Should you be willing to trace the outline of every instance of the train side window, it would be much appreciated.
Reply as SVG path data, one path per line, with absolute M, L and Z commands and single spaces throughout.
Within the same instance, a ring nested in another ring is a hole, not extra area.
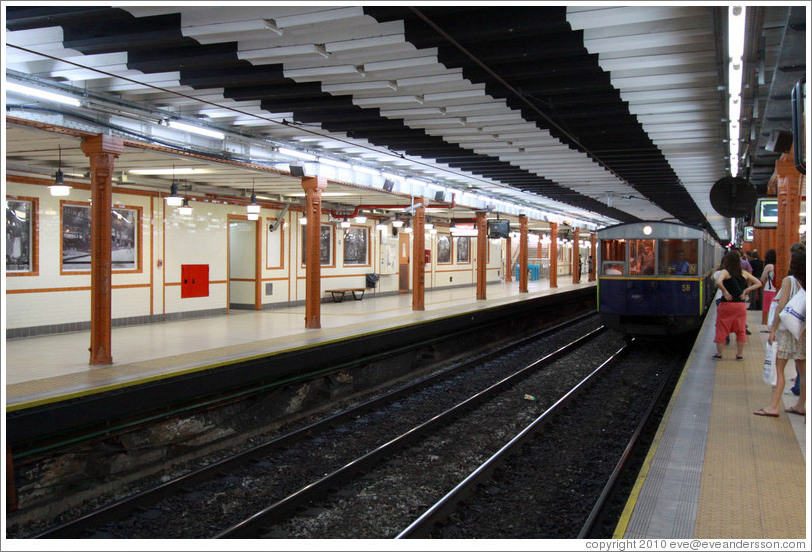
M 600 275 L 620 275 L 627 274 L 626 265 L 626 239 L 603 239 L 600 244 L 600 257 L 601 263 L 600 268 Z
M 697 274 L 699 240 L 683 239 L 658 239 L 659 275 L 672 275 L 676 276 L 693 275 Z

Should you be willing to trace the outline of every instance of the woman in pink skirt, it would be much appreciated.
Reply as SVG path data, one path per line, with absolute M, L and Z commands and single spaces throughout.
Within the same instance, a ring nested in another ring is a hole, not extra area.
M 742 355 L 746 338 L 746 310 L 745 299 L 751 291 L 761 287 L 761 281 L 742 269 L 740 256 L 736 250 L 730 250 L 723 256 L 720 270 L 716 278 L 716 285 L 722 292 L 722 297 L 717 307 L 716 330 L 714 341 L 718 352 L 712 357 L 718 360 L 722 359 L 722 351 L 727 337 L 731 333 L 736 333 L 737 343 L 736 360 L 744 360 Z

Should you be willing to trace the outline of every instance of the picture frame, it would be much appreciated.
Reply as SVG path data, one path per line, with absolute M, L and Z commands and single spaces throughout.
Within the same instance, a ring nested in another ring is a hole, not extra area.
M 91 268 L 91 210 L 90 205 L 71 202 L 61 202 L 61 231 L 60 264 L 62 272 L 89 272 Z M 113 207 L 111 222 L 111 268 L 115 271 L 136 271 L 140 269 L 140 208 Z

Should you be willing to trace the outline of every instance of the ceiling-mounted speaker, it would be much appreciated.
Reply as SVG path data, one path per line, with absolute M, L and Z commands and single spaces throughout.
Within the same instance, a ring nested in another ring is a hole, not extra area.
M 765 146 L 765 149 L 777 153 L 785 153 L 790 151 L 793 143 L 793 137 L 791 132 L 780 130 L 773 130 Z
M 393 190 L 394 185 L 394 181 L 387 179 L 384 182 L 383 186 L 383 190 L 389 192 Z
M 718 180 L 711 189 L 709 198 L 712 206 L 720 215 L 731 218 L 738 217 L 743 217 L 753 212 L 758 196 L 756 188 L 744 178 L 738 177 L 727 176 Z
M 298 176 L 300 177 L 305 175 L 303 166 L 293 165 L 289 165 L 291 177 L 292 176 Z

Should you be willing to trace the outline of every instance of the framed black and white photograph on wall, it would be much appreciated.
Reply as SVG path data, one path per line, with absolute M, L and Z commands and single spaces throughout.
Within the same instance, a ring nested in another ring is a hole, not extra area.
M 443 234 L 437 236 L 437 260 L 438 264 L 447 263 L 451 263 L 451 237 L 448 235 L 441 235 Z
M 322 266 L 332 266 L 333 264 L 332 250 L 333 238 L 333 225 L 328 224 L 326 225 L 322 224 L 320 230 L 321 230 L 320 235 L 320 257 Z M 306 231 L 302 231 L 301 254 L 301 263 L 303 267 L 306 263 L 305 259 L 306 249 Z
M 61 271 L 89 271 L 91 267 L 91 210 L 89 205 L 77 204 L 63 202 L 61 213 L 62 245 L 61 250 Z M 111 266 L 113 270 L 135 270 L 139 269 L 138 258 L 139 245 L 138 240 L 139 213 L 137 209 L 116 207 L 112 209 L 111 226 Z
M 456 246 L 457 256 L 456 254 L 457 263 L 470 263 L 470 236 L 458 236 L 456 239 Z
M 351 227 L 344 229 L 343 235 L 343 265 L 369 265 L 369 229 L 366 227 Z
M 35 209 L 33 200 L 6 199 L 6 272 L 11 273 L 30 273 L 35 271 L 34 238 L 34 223 Z

